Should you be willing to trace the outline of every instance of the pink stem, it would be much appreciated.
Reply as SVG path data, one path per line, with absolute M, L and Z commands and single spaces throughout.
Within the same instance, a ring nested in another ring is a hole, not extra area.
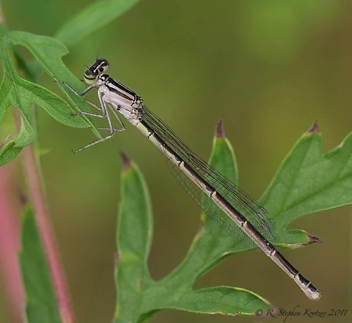
M 67 323 L 72 323 L 75 321 L 68 290 L 55 241 L 54 234 L 50 225 L 49 214 L 45 199 L 38 165 L 32 145 L 30 145 L 22 150 L 23 165 L 27 179 L 28 187 L 31 196 L 34 212 L 39 233 L 49 267 L 62 322 Z M 20 112 L 16 109 L 14 109 L 14 117 L 18 132 L 21 127 L 21 121 Z M 4 19 L 0 2 L 0 23 L 4 23 Z
M 15 179 L 15 168 L 13 163 L 0 167 L 0 261 L 2 281 L 5 289 L 6 290 L 7 300 L 11 309 L 12 318 L 12 322 L 22 322 L 22 312 L 24 301 L 24 293 L 22 285 L 18 259 L 18 253 L 20 249 L 20 226 L 18 214 L 20 213 L 20 209 L 16 205 L 16 200 L 14 197 L 16 194 L 14 185 Z
M 31 196 L 34 212 L 39 233 L 46 257 L 51 275 L 52 280 L 57 301 L 62 321 L 65 323 L 74 323 L 74 315 L 70 300 L 69 292 L 62 267 L 49 217 L 48 209 L 43 191 L 43 187 L 34 150 L 32 145 L 23 148 L 22 153 L 23 165 L 27 181 L 29 191 Z M 20 129 L 20 112 L 15 108 L 15 117 L 17 129 Z

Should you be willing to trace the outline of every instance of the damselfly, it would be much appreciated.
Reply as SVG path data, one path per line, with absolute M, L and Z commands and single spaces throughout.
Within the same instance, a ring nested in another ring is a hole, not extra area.
M 163 157 L 172 173 L 191 197 L 201 206 L 205 213 L 212 217 L 223 229 L 235 237 L 242 234 L 246 235 L 290 277 L 295 281 L 309 299 L 319 299 L 321 295 L 316 287 L 299 273 L 270 242 L 275 239 L 275 223 L 268 211 L 252 198 L 190 150 L 170 128 L 144 105 L 142 99 L 134 92 L 105 73 L 109 66 L 107 60 L 98 58 L 94 64 L 88 67 L 84 75 L 84 81 L 91 85 L 81 93 L 77 93 L 74 89 L 65 82 L 61 82 L 78 96 L 82 97 L 93 88 L 97 89 L 100 103 L 100 107 L 88 101 L 89 104 L 102 112 L 100 115 L 86 112 L 79 112 L 75 114 L 84 114 L 107 119 L 109 127 L 100 129 L 110 130 L 110 135 L 85 146 L 73 153 L 75 153 L 112 137 L 116 131 L 124 131 L 125 128 L 117 113 L 121 113 L 129 122 L 143 133 L 161 152 Z M 110 118 L 108 106 L 122 127 L 119 129 L 115 129 Z

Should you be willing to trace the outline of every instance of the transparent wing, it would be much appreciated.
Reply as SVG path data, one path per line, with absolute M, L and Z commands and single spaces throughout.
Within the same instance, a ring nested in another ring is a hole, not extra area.
M 226 178 L 189 149 L 171 129 L 160 119 L 147 108 L 143 106 L 142 119 L 186 164 L 204 180 L 208 183 L 235 209 L 240 213 L 270 242 L 275 240 L 275 222 L 267 210 L 250 196 L 233 183 Z M 161 151 L 165 161 L 172 174 L 185 190 L 207 214 L 227 232 L 239 240 L 247 236 L 217 205 L 212 199 L 205 195 L 199 187 L 191 180 L 174 164 Z M 250 241 L 248 245 L 252 245 Z
M 173 175 L 183 188 L 203 210 L 209 216 L 221 227 L 228 233 L 234 237 L 238 241 L 242 243 L 244 247 L 252 247 L 256 244 L 251 240 L 248 237 L 232 220 L 232 219 L 227 216 L 225 212 L 221 210 L 213 200 L 203 193 L 201 189 L 191 180 L 161 151 L 161 154 L 166 164 Z

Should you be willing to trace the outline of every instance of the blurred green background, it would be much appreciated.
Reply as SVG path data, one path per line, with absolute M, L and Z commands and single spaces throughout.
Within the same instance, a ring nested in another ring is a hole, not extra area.
M 97 56 L 105 58 L 110 62 L 109 74 L 141 95 L 146 105 L 161 118 L 199 155 L 207 160 L 210 155 L 214 128 L 220 117 L 224 117 L 226 135 L 233 144 L 239 167 L 239 185 L 255 198 L 259 198 L 273 177 L 278 167 L 295 142 L 317 119 L 323 136 L 324 153 L 338 145 L 352 129 L 352 40 L 352 2 L 324 0 L 266 1 L 178 1 L 144 0 L 117 20 L 92 34 L 73 47 L 63 61 L 81 79 L 86 65 L 92 64 Z M 116 297 L 113 276 L 116 216 L 120 195 L 121 163 L 118 150 L 122 150 L 138 164 L 145 176 L 152 198 L 155 229 L 149 264 L 152 277 L 159 280 L 181 262 L 199 226 L 200 210 L 171 176 L 158 151 L 136 130 L 125 122 L 127 130 L 108 141 L 74 155 L 71 151 L 95 140 L 91 131 L 68 128 L 56 122 L 43 111 L 39 110 L 41 148 L 51 150 L 42 159 L 43 168 L 52 220 L 69 284 L 78 322 L 110 322 L 113 316 Z M 347 309 L 349 305 L 349 245 L 351 206 L 342 209 L 306 216 L 292 223 L 290 228 L 299 228 L 322 238 L 324 244 L 316 244 L 300 250 L 284 252 L 288 259 L 319 288 L 324 297 L 318 302 L 310 301 L 284 273 L 261 252 L 257 251 L 233 256 L 199 280 L 195 288 L 223 285 L 247 288 L 266 298 L 273 304 L 287 310 L 299 309 L 302 313 L 306 308 L 329 312 L 333 309 Z M 93 1 L 4 0 L 2 4 L 5 18 L 10 29 L 52 36 L 62 23 Z M 257 319 L 199 315 L 168 310 L 157 315 L 152 322 L 215 322 L 253 321 Z M 0 298 L 1 322 L 11 322 L 4 294 Z M 41 84 L 59 94 L 58 86 L 46 75 L 42 75 Z M 347 322 L 348 318 L 325 317 L 324 322 Z M 308 317 L 289 318 L 289 322 L 312 322 Z M 88 96 L 96 102 L 96 92 Z M 19 160 L 13 162 L 20 172 Z

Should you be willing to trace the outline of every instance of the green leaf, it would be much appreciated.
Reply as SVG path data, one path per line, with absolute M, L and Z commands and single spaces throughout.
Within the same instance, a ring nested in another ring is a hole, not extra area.
M 220 287 L 214 287 L 196 290 L 183 294 L 181 298 L 176 301 L 176 309 L 182 310 L 195 313 L 208 314 L 216 314 L 234 316 L 238 315 L 245 316 L 253 315 L 253 308 L 257 309 L 262 309 L 263 303 L 265 303 L 265 308 L 269 308 L 269 303 L 264 299 L 253 293 L 248 290 L 230 287 L 218 286 Z M 175 308 L 174 306 L 169 308 Z
M 286 158 L 260 201 L 271 213 L 274 217 L 276 222 L 277 242 L 281 244 L 293 244 L 293 248 L 297 244 L 315 242 L 316 237 L 312 237 L 302 230 L 299 232 L 296 230 L 285 231 L 288 224 L 299 217 L 310 213 L 333 209 L 339 207 L 352 204 L 352 134 L 348 135 L 340 145 L 324 155 L 322 148 L 322 137 L 316 122 L 311 129 L 301 137 Z M 292 241 L 292 236 L 296 237 L 296 241 Z
M 66 47 L 59 41 L 49 37 L 39 36 L 24 32 L 8 31 L 0 24 L 0 58 L 4 68 L 4 76 L 0 88 L 0 124 L 3 119 L 7 108 L 11 105 L 15 106 L 21 113 L 21 129 L 16 139 L 0 145 L 0 167 L 16 157 L 23 147 L 34 141 L 36 134 L 31 124 L 31 107 L 33 103 L 42 107 L 56 120 L 66 125 L 79 128 L 85 128 L 90 127 L 98 138 L 102 138 L 95 126 L 94 119 L 90 116 L 85 115 L 77 116 L 72 116 L 73 110 L 66 102 L 56 95 L 35 83 L 26 80 L 18 76 L 10 58 L 10 47 L 17 63 L 27 74 L 32 80 L 37 79 L 43 67 L 50 76 L 56 80 L 68 82 L 79 94 L 85 88 L 78 79 L 74 77 L 61 61 L 61 57 L 68 53 Z M 56 37 L 67 45 L 71 46 L 90 33 L 108 23 L 121 15 L 135 5 L 140 0 L 111 0 L 96 2 L 85 9 L 60 29 Z M 82 111 L 91 111 L 84 98 L 79 97 L 62 84 L 58 84 L 72 103 Z M 27 47 L 37 60 L 29 63 L 23 60 L 17 53 L 16 49 L 12 49 L 12 45 L 21 45 Z
M 25 311 L 28 322 L 39 323 L 56 322 L 60 323 L 61 320 L 56 300 L 49 270 L 36 225 L 32 209 L 29 207 L 25 207 L 24 216 L 22 222 L 22 249 L 19 256 L 20 265 L 26 298 L 26 304 Z
M 21 45 L 26 47 L 33 54 L 36 59 L 53 78 L 66 81 L 75 88 L 82 91 L 84 87 L 78 79 L 72 75 L 70 71 L 65 67 L 61 60 L 61 56 L 66 54 L 67 50 L 63 44 L 53 38 L 34 35 L 29 33 L 16 31 L 10 32 L 0 26 L 0 57 L 4 70 L 4 74 L 0 89 L 0 124 L 3 119 L 7 108 L 11 105 L 18 109 L 21 115 L 21 129 L 16 139 L 14 140 L 15 144 L 10 141 L 6 144 L 0 153 L 0 166 L 12 160 L 20 151 L 25 146 L 29 145 L 35 138 L 36 134 L 30 122 L 32 109 L 32 104 L 36 104 L 44 109 L 56 120 L 68 126 L 79 128 L 84 128 L 91 127 L 97 136 L 101 138 L 100 134 L 95 128 L 93 124 L 88 118 L 70 115 L 75 111 L 65 101 L 55 94 L 39 85 L 24 79 L 18 76 L 10 58 L 10 48 L 14 45 Z M 90 110 L 84 99 L 78 97 L 65 87 L 60 84 L 60 86 L 76 106 L 82 107 L 86 112 Z
M 258 308 L 269 309 L 271 305 L 258 295 L 247 290 L 228 287 L 217 287 L 199 290 L 192 290 L 193 283 L 207 270 L 213 266 L 224 257 L 224 252 L 228 252 L 235 245 L 233 237 L 226 234 L 218 225 L 203 214 L 201 230 L 196 237 L 185 260 L 174 271 L 159 282 L 152 281 L 146 265 L 151 236 L 151 218 L 149 206 L 149 199 L 142 176 L 134 164 L 130 162 L 128 170 L 123 173 L 122 182 L 122 204 L 120 208 L 118 234 L 118 250 L 119 258 L 116 279 L 118 294 L 118 302 L 116 312 L 115 322 L 146 322 L 160 310 L 169 308 L 204 314 L 253 315 Z M 212 166 L 218 166 L 225 176 L 236 182 L 237 172 L 233 150 L 226 138 L 214 138 L 214 150 L 211 162 Z M 143 205 L 148 205 L 148 209 L 143 211 Z M 122 253 L 129 255 L 122 257 Z
M 125 161 L 125 169 L 122 179 L 123 190 L 119 221 L 118 236 L 119 264 L 116 279 L 118 298 L 115 322 L 147 322 L 158 312 L 163 309 L 175 309 L 204 314 L 253 315 L 257 309 L 266 310 L 271 306 L 266 300 L 254 293 L 244 289 L 221 286 L 197 290 L 192 290 L 195 281 L 208 270 L 232 254 L 252 249 L 226 233 L 202 212 L 200 228 L 183 262 L 170 274 L 158 282 L 152 281 L 146 264 L 150 246 L 152 221 L 148 194 L 143 178 L 135 164 Z M 319 238 L 311 236 L 304 231 L 297 229 L 285 231 L 286 226 L 294 219 L 302 215 L 317 211 L 334 208 L 352 203 L 352 133 L 347 137 L 340 146 L 325 155 L 322 154 L 321 135 L 316 132 L 316 125 L 300 139 L 283 163 L 273 181 L 261 200 L 262 204 L 270 211 L 277 222 L 278 246 L 286 249 L 320 241 Z M 226 177 L 235 183 L 237 182 L 237 168 L 234 154 L 230 143 L 223 134 L 215 136 L 212 156 L 209 163 Z
M 64 25 L 60 28 L 55 37 L 62 42 L 69 48 L 78 42 L 84 37 L 107 24 L 127 11 L 141 0 L 108 0 L 106 1 L 97 1 L 81 11 Z
M 136 321 L 139 315 L 139 310 L 141 305 L 143 292 L 152 282 L 147 265 L 147 261 L 151 243 L 152 235 L 152 219 L 149 194 L 148 193 L 144 179 L 138 168 L 135 164 L 130 162 L 126 156 L 122 155 L 124 163 L 124 171 L 122 175 L 122 201 L 120 205 L 119 212 L 117 239 L 118 260 L 117 267 L 117 271 L 115 275 L 116 281 L 116 287 L 119 292 L 116 309 L 116 322 L 120 322 L 117 318 L 128 318 L 132 321 Z

